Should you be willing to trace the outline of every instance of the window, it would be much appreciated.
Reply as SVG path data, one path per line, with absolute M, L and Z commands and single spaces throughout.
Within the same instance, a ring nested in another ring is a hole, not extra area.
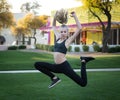
M 111 45 L 120 45 L 120 29 L 112 29 L 111 33 L 110 34 L 110 38 L 108 44 Z

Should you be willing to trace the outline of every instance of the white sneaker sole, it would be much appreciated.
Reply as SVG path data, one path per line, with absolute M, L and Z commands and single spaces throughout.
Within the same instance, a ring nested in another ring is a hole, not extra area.
M 50 86 L 47 88 L 52 88 L 53 87 L 62 81 L 60 80 L 59 79 L 56 83 L 51 86 Z

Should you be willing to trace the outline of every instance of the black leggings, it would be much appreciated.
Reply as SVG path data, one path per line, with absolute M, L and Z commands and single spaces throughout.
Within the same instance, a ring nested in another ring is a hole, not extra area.
M 81 86 L 83 87 L 87 85 L 87 80 L 86 67 L 86 63 L 82 62 L 81 65 L 82 63 L 81 70 L 81 78 L 78 74 L 77 75 L 71 67 L 70 64 L 66 61 L 60 64 L 52 64 L 45 62 L 36 62 L 35 64 L 35 68 L 43 73 L 47 75 L 48 75 L 52 80 L 55 75 L 51 72 L 58 73 L 62 73 L 69 77 L 70 78 L 75 82 Z

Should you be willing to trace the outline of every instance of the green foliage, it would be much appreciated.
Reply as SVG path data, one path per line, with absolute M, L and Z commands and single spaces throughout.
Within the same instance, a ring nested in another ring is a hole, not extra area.
M 36 49 L 41 49 L 42 51 L 44 47 L 43 44 L 36 44 Z
M 25 45 L 21 45 L 19 46 L 10 46 L 9 45 L 8 50 L 13 50 L 22 49 L 26 49 L 26 46 Z
M 115 49 L 116 52 L 120 52 L 120 46 L 116 46 Z
M 1 29 L 5 27 L 5 28 L 8 27 L 13 26 L 15 23 L 14 17 L 12 12 L 10 12 L 11 5 L 9 4 L 8 4 L 7 0 L 0 0 L 0 29 Z
M 115 49 L 115 47 L 112 47 L 108 49 L 109 54 L 110 53 L 112 53 L 116 52 Z
M 82 46 L 83 50 L 83 51 L 88 52 L 89 50 L 89 46 L 85 45 Z
M 83 6 L 88 7 L 92 6 L 96 8 L 101 5 L 102 6 L 107 6 L 105 5 L 110 6 L 113 4 L 119 5 L 120 1 L 120 0 L 76 0 L 78 1 L 82 1 L 83 5 Z
M 40 44 L 36 44 L 36 49 L 40 49 Z
M 96 44 L 97 45 L 93 45 L 93 47 L 94 51 L 101 52 L 101 50 L 100 46 Z
M 44 50 L 48 51 L 52 51 L 53 53 L 54 49 L 54 46 L 52 45 L 48 45 L 40 44 L 36 44 L 36 49 Z
M 73 51 L 72 50 L 72 46 L 69 46 L 68 51 L 69 52 Z
M 49 49 L 49 45 L 44 45 L 44 50 L 48 51 Z
M 7 0 L 0 0 L 0 13 L 3 12 L 8 12 L 10 10 L 11 6 L 12 5 L 8 4 Z
M 18 46 L 18 49 L 26 49 L 26 46 L 25 45 L 22 45 Z
M 110 47 L 108 48 L 108 52 L 111 53 L 120 52 L 120 46 L 115 46 L 117 47 Z
M 80 48 L 78 47 L 76 47 L 74 48 L 75 52 L 80 52 Z
M 49 46 L 49 51 L 53 52 L 54 50 L 54 46 L 52 45 Z
M 9 45 L 8 50 L 17 50 L 18 48 L 18 46 L 10 46 Z

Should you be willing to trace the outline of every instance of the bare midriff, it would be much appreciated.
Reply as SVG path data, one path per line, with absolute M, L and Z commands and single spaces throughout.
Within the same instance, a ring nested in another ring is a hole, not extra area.
M 56 64 L 60 64 L 64 62 L 65 60 L 66 62 L 66 59 L 65 54 L 58 52 L 54 52 L 54 60 Z

